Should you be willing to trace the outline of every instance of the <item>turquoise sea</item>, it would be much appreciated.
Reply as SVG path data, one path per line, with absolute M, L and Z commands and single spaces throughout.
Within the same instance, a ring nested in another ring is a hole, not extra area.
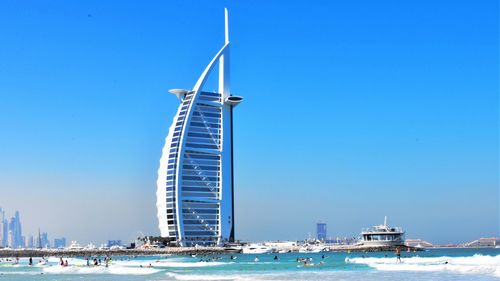
M 147 280 L 284 280 L 350 280 L 394 280 L 445 280 L 473 280 L 477 281 L 500 280 L 500 249 L 434 249 L 423 252 L 411 253 L 402 253 L 402 261 L 398 262 L 392 252 L 372 253 L 319 253 L 311 254 L 301 253 L 246 255 L 240 254 L 234 255 L 237 259 L 231 259 L 230 255 L 214 256 L 158 256 L 136 257 L 113 257 L 109 267 L 105 267 L 103 261 L 101 266 L 87 266 L 85 258 L 66 258 L 70 266 L 64 267 L 59 265 L 59 257 L 49 258 L 46 264 L 39 263 L 40 258 L 33 258 L 34 265 L 29 267 L 27 258 L 21 258 L 18 265 L 12 260 L 2 259 L 0 263 L 0 280 L 49 280 L 53 281 L 74 280 L 96 281 Z M 311 258 L 310 263 L 318 266 L 306 266 L 301 262 L 297 262 L 297 258 Z

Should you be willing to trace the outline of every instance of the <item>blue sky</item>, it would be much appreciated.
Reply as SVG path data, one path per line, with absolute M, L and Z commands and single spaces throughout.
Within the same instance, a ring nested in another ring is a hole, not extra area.
M 120 238 L 127 241 L 140 233 L 157 234 L 155 187 L 158 163 L 165 137 L 179 102 L 166 91 L 171 88 L 192 88 L 198 76 L 223 43 L 223 7 L 228 7 L 230 13 L 232 92 L 246 99 L 235 111 L 236 234 L 239 239 L 301 239 L 314 232 L 314 225 L 319 219 L 328 223 L 329 236 L 356 236 L 362 228 L 381 222 L 386 214 L 389 222 L 406 228 L 408 238 L 423 238 L 437 243 L 467 241 L 482 236 L 499 236 L 499 24 L 497 1 L 122 1 L 3 1 L 0 10 L 0 146 L 0 205 L 12 213 L 19 208 L 27 232 L 34 233 L 39 225 L 53 236 L 64 236 L 84 242 Z

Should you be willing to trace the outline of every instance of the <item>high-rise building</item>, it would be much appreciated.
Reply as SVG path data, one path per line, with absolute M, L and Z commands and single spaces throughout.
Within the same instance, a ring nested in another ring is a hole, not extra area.
M 234 198 L 232 118 L 234 108 L 244 98 L 230 94 L 229 71 L 229 45 L 228 15 L 225 9 L 225 43 L 208 65 L 198 79 L 192 90 L 173 89 L 169 91 L 180 99 L 180 104 L 176 115 L 167 135 L 160 162 L 157 184 L 157 204 L 159 224 L 161 235 L 177 241 L 181 246 L 204 245 L 211 245 L 234 241 Z M 210 92 L 203 90 L 207 79 L 217 63 L 218 65 L 218 92 Z
M 41 232 L 41 248 L 50 248 L 50 242 L 48 237 L 48 233 L 47 232 L 43 232 L 42 234 Z
M 107 247 L 118 246 L 122 246 L 122 241 L 120 240 L 108 240 L 107 243 Z
M 28 238 L 27 243 L 27 247 L 31 249 L 36 247 L 35 246 L 34 240 L 35 242 L 33 235 L 29 235 Z
M 0 247 L 4 247 L 5 246 L 5 242 L 7 233 L 4 232 L 5 215 L 4 211 L 0 206 Z
M 24 247 L 23 237 L 22 234 L 22 228 L 20 220 L 20 215 L 18 211 L 15 211 L 15 216 L 11 218 L 8 229 L 10 238 L 8 243 L 10 247 L 15 248 Z
M 324 241 L 327 239 L 327 224 L 322 222 L 318 222 L 316 226 L 316 228 L 317 240 Z
M 9 232 L 8 227 L 8 223 L 7 219 L 4 218 L 3 220 L 2 227 L 0 230 L 2 232 L 2 236 L 3 238 L 1 242 L 4 247 L 6 247 L 8 243 L 8 234 Z
M 9 229 L 8 233 L 6 247 L 10 247 L 12 248 L 14 244 L 13 234 Z
M 66 246 L 66 238 L 64 237 L 60 237 L 62 238 L 58 238 L 54 239 L 54 248 L 65 248 Z

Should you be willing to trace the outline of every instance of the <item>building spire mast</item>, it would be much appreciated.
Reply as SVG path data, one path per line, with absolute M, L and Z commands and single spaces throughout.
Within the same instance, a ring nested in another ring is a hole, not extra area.
M 228 15 L 228 11 L 226 7 L 225 10 L 225 44 L 229 43 L 229 28 Z
M 230 48 L 229 43 L 229 28 L 228 11 L 226 7 L 225 10 L 225 43 L 226 47 L 223 54 L 219 57 L 219 81 L 218 90 L 221 94 L 224 100 L 230 96 L 230 88 L 229 65 Z

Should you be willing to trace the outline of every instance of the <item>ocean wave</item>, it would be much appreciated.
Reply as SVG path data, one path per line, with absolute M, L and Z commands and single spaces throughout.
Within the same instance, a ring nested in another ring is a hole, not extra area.
M 153 266 L 158 267 L 176 267 L 180 268 L 191 267 L 203 267 L 220 266 L 225 265 L 232 264 L 232 262 L 227 262 L 229 263 L 223 262 L 174 262 L 161 262 L 157 263 L 154 263 Z
M 2 272 L 1 271 L 0 276 L 3 275 L 39 275 L 44 273 L 32 271 L 11 271 L 9 272 Z
M 372 257 L 364 258 L 346 258 L 345 263 L 365 264 L 380 271 L 446 271 L 458 273 L 486 274 L 500 277 L 500 255 L 495 256 L 479 255 L 478 254 L 470 257 L 450 257 L 446 256 L 440 257 L 414 257 L 402 258 L 400 263 L 395 257 L 389 258 L 376 258 Z
M 182 268 L 199 267 L 203 267 L 220 266 L 225 265 L 232 264 L 232 262 L 184 262 L 164 260 L 138 260 L 136 261 L 115 261 L 112 263 L 121 266 L 127 266 L 125 267 L 136 266 L 134 267 L 141 266 L 146 267 L 150 265 L 155 268 Z
M 243 265 L 243 264 L 246 265 L 271 265 L 282 264 L 284 263 L 278 262 L 265 262 L 259 261 L 257 262 L 253 261 L 250 261 L 246 262 L 238 262 L 238 264 Z
M 230 275 L 226 274 L 222 275 L 223 274 L 181 274 L 169 272 L 165 274 L 171 278 L 175 280 L 188 281 L 199 281 L 197 280 L 204 281 L 239 281 L 250 280 L 254 281 L 260 279 L 256 279 L 256 276 L 247 276 L 230 274 Z
M 54 274 L 105 274 L 128 275 L 147 275 L 156 273 L 160 271 L 160 270 L 152 268 L 141 268 L 133 267 L 113 266 L 108 267 L 100 266 L 68 266 L 66 267 L 56 266 L 49 267 L 43 268 L 43 273 Z

